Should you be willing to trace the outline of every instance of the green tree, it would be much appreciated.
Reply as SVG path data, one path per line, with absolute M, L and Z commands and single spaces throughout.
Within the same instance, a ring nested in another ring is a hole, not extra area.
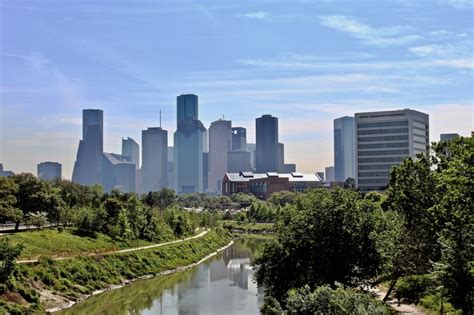
M 26 217 L 27 213 L 37 212 L 49 212 L 49 196 L 50 188 L 48 183 L 37 178 L 31 174 L 27 173 L 24 173 L 11 177 L 18 187 L 16 194 L 16 207 L 20 209 Z M 16 230 L 18 230 L 20 220 L 16 220 Z
M 299 194 L 297 193 L 292 192 L 288 191 L 281 191 L 283 192 L 278 192 L 274 193 L 269 197 L 267 201 L 271 204 L 275 206 L 281 206 L 283 207 L 287 205 L 292 205 L 296 203 Z
M 92 236 L 95 237 L 97 232 L 103 231 L 105 224 L 106 224 L 107 214 L 103 207 L 96 208 L 82 207 L 75 212 L 74 220 L 74 224 L 77 229 L 77 232 L 82 235 Z
M 0 222 L 4 222 L 8 221 L 17 222 L 21 220 L 23 216 L 23 212 L 16 207 L 17 202 L 16 195 L 18 192 L 18 186 L 11 178 L 7 177 L 0 177 Z
M 174 191 L 174 190 L 168 188 L 164 188 L 158 192 L 148 192 L 143 199 L 144 203 L 148 205 L 150 207 L 158 207 L 162 213 L 166 208 L 167 208 L 174 204 L 176 201 L 176 195 Z
M 26 224 L 29 226 L 33 226 L 37 228 L 39 230 L 41 229 L 49 223 L 47 217 L 47 213 L 45 212 L 31 212 L 27 214 L 26 219 Z
M 262 255 L 254 261 L 257 282 L 266 288 L 268 294 L 282 301 L 290 288 L 302 287 L 307 284 L 313 289 L 318 286 L 327 284 L 334 287 L 338 283 L 348 286 L 358 286 L 372 279 L 378 272 L 380 257 L 371 234 L 373 230 L 373 224 L 372 214 L 376 208 L 375 204 L 362 198 L 356 191 L 337 188 L 331 191 L 322 189 L 309 192 L 305 194 L 299 199 L 292 216 L 287 216 L 285 224 L 278 224 L 276 242 L 270 246 L 266 247 Z
M 436 220 L 436 215 L 431 209 L 437 203 L 436 182 L 431 170 L 432 162 L 429 156 L 425 154 L 419 156 L 416 161 L 410 158 L 405 159 L 403 163 L 391 171 L 391 178 L 389 187 L 386 192 L 387 196 L 383 206 L 386 210 L 398 212 L 403 223 L 402 231 L 398 232 L 400 239 L 394 242 L 398 245 L 393 250 L 391 276 L 392 282 L 385 298 L 388 298 L 400 277 L 408 275 L 419 275 L 429 272 L 432 268 L 432 261 L 439 259 L 440 249 L 437 240 L 437 232 L 440 228 Z
M 391 314 L 385 305 L 368 294 L 355 291 L 356 290 L 338 288 L 334 290 L 326 286 L 318 287 L 315 291 L 311 292 L 309 285 L 299 289 L 294 289 L 289 292 L 286 304 L 288 314 L 315 314 L 328 315 L 351 314 L 355 315 L 378 314 Z
M 474 308 L 474 251 L 473 247 L 474 235 L 474 204 L 473 200 L 474 182 L 474 139 L 461 137 L 455 140 L 439 143 L 433 147 L 437 157 L 434 174 L 437 184 L 438 202 L 434 207 L 434 213 L 438 214 L 437 221 L 442 223 L 442 227 L 439 231 L 439 242 L 441 246 L 441 258 L 436 265 L 436 274 L 445 289 L 450 301 L 456 306 L 461 308 L 468 315 Z
M 16 264 L 16 260 L 19 256 L 24 246 L 20 244 L 15 245 L 11 245 L 7 239 L 2 239 L 4 240 L 0 240 L 0 283 L 6 283 L 9 279 L 15 269 Z

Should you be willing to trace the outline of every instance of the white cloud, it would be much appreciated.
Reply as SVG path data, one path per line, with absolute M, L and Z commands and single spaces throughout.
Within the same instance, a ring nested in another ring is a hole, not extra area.
M 453 57 L 468 56 L 472 56 L 472 51 L 473 47 L 470 40 L 464 40 L 452 43 L 438 44 L 430 44 L 412 47 L 409 47 L 408 50 L 412 53 L 418 56 L 424 57 L 429 56 L 446 56 Z
M 458 9 L 465 9 L 474 8 L 474 1 L 472 0 L 439 0 L 440 3 L 448 5 Z
M 350 17 L 339 15 L 331 15 L 329 16 L 320 16 L 319 19 L 321 25 L 335 29 L 347 33 L 356 38 L 360 39 L 366 44 L 378 46 L 391 46 L 404 45 L 422 39 L 422 36 L 415 34 L 410 34 L 407 32 L 411 29 L 406 26 L 397 26 L 376 28 L 360 22 L 357 20 Z
M 466 58 L 467 59 L 460 59 L 440 60 L 436 60 L 436 63 L 443 66 L 447 66 L 457 68 L 474 69 L 474 60 Z
M 264 20 L 270 18 L 270 14 L 269 12 L 261 11 L 258 11 L 254 12 L 250 12 L 238 15 L 241 17 L 243 17 L 251 19 Z

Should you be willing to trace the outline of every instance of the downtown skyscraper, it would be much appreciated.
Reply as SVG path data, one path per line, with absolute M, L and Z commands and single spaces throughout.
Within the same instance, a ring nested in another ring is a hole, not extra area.
M 142 131 L 142 167 L 140 171 L 140 178 L 141 182 L 140 189 L 141 193 L 146 193 L 160 190 L 169 186 L 168 179 L 168 132 L 160 127 L 154 127 Z
M 256 119 L 256 170 L 258 173 L 277 172 L 279 171 L 281 165 L 280 161 L 281 149 L 279 143 L 278 118 L 268 115 L 264 115 L 261 117 Z
M 408 157 L 415 158 L 417 154 L 427 152 L 429 144 L 429 116 L 424 113 L 408 109 L 402 110 L 359 113 L 355 113 L 356 135 L 356 179 L 358 188 L 364 192 L 385 190 L 389 183 L 390 179 L 390 172 L 393 167 L 402 163 L 404 159 Z
M 354 117 L 345 116 L 334 120 L 334 159 L 335 181 L 340 182 L 346 181 L 346 179 L 351 178 L 355 179 L 355 152 Z
M 225 174 L 228 170 L 228 153 L 232 148 L 232 128 L 231 121 L 221 119 L 211 123 L 209 130 L 209 166 L 208 188 L 209 192 L 220 194 L 222 189 L 222 180 Z
M 73 171 L 72 180 L 74 182 L 83 185 L 87 185 L 102 184 L 103 178 L 103 111 L 96 109 L 83 109 L 83 125 L 82 140 L 80 140 L 76 160 Z
M 207 130 L 199 119 L 198 112 L 198 96 L 191 94 L 177 96 L 177 129 L 174 135 L 174 179 L 175 191 L 179 194 L 198 192 L 203 192 L 203 133 Z

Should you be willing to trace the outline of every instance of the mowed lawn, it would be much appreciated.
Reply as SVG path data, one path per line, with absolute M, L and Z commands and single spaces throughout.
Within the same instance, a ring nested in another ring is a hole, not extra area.
M 12 244 L 23 244 L 24 248 L 19 259 L 37 259 L 41 256 L 62 257 L 81 255 L 96 252 L 108 252 L 116 250 L 142 246 L 151 245 L 152 243 L 144 241 L 131 241 L 127 243 L 113 240 L 108 236 L 98 233 L 96 238 L 74 235 L 71 230 L 66 230 L 59 232 L 53 229 L 47 230 L 22 232 L 2 237 L 8 238 Z

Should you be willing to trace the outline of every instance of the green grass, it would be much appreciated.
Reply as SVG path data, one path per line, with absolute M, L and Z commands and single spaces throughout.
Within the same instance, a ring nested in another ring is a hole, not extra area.
M 106 288 L 111 285 L 121 284 L 124 279 L 131 279 L 151 274 L 155 275 L 161 272 L 197 262 L 207 255 L 228 244 L 230 238 L 227 234 L 211 231 L 203 237 L 179 243 L 167 245 L 162 247 L 130 253 L 91 257 L 75 257 L 68 260 L 57 261 L 47 258 L 41 258 L 39 263 L 34 265 L 18 265 L 12 284 L 13 288 L 11 292 L 20 294 L 24 303 L 8 303 L 0 294 L 0 311 L 3 306 L 10 311 L 17 308 L 24 312 L 40 312 L 51 305 L 42 305 L 39 296 L 38 290 L 48 290 L 59 296 L 72 300 L 76 300 L 85 294 L 89 294 L 97 290 Z
M 115 241 L 108 236 L 98 233 L 96 238 L 74 235 L 71 230 L 66 230 L 62 232 L 55 230 L 44 230 L 40 231 L 23 232 L 5 236 L 14 244 L 22 243 L 24 248 L 19 259 L 37 259 L 41 256 L 62 257 L 94 252 L 108 252 L 120 249 L 149 245 L 153 243 L 142 241 L 133 241 L 129 242 Z
M 272 232 L 274 224 L 275 223 L 241 223 L 234 221 L 223 221 L 223 226 L 228 229 L 241 231 L 245 233 L 268 233 Z

